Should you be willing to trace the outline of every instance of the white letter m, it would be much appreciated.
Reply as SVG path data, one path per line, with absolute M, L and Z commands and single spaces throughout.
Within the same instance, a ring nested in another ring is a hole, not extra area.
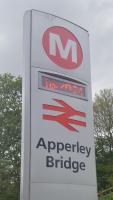
M 50 55 L 56 56 L 56 52 L 57 50 L 56 45 L 57 45 L 61 58 L 66 59 L 67 59 L 70 51 L 71 49 L 72 56 L 71 54 L 72 58 L 72 62 L 77 63 L 77 44 L 72 40 L 68 39 L 67 43 L 66 43 L 65 47 L 63 47 L 61 39 L 59 35 L 53 33 L 49 33 L 49 51 Z

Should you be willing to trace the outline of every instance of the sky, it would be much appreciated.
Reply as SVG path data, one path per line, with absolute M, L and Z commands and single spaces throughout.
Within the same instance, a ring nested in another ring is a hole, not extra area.
M 50 13 L 66 19 L 85 28 L 89 32 L 90 48 L 91 78 L 92 76 L 92 91 L 93 95 L 101 89 L 108 88 L 113 88 L 113 0 L 0 0 L 0 9 L 1 7 L 0 14 L 0 74 L 6 73 L 10 73 L 17 76 L 19 75 L 23 76 L 24 71 L 23 44 L 23 17 L 26 10 L 33 9 L 42 11 Z

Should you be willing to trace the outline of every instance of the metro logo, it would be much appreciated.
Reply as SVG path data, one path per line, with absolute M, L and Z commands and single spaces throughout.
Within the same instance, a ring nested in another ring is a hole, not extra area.
M 49 50 L 50 55 L 56 56 L 57 54 L 57 50 L 56 45 L 57 45 L 61 58 L 66 59 L 68 59 L 69 51 L 71 50 L 72 52 L 72 56 L 71 54 L 72 58 L 72 62 L 75 63 L 77 63 L 77 46 L 75 42 L 69 39 L 70 40 L 67 40 L 66 46 L 63 48 L 62 42 L 60 36 L 56 34 L 51 33 L 49 34 L 50 36 L 50 52 Z
M 43 47 L 48 57 L 56 64 L 66 69 L 74 69 L 80 66 L 82 62 L 83 58 L 82 48 L 81 47 L 76 37 L 71 32 L 66 29 L 62 27 L 52 27 L 48 29 L 44 32 L 43 39 L 42 38 Z

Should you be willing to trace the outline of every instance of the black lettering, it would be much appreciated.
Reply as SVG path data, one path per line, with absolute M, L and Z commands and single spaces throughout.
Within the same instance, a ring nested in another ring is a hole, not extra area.
M 63 168 L 63 157 L 61 155 L 61 168 Z
M 51 141 L 48 141 L 48 152 L 50 152 L 50 151 L 55 149 L 56 145 L 55 142 Z
M 71 157 L 69 157 L 69 160 L 65 160 L 64 163 L 64 167 L 67 169 L 71 169 Z
M 62 162 L 61 161 L 57 159 L 55 161 L 55 167 L 58 168 L 58 163 Z
M 80 168 L 81 170 L 85 170 L 85 163 L 83 162 L 80 163 Z
M 43 138 L 40 138 L 36 146 L 36 148 L 43 147 L 45 149 L 47 149 L 46 145 Z
M 85 153 L 85 147 L 84 146 L 80 146 L 80 151 L 81 153 Z
M 78 172 L 79 168 L 79 163 L 77 161 L 73 161 L 72 164 L 73 172 L 76 172 L 74 173 Z
M 89 156 L 91 152 L 91 146 L 89 149 L 86 145 L 86 149 L 87 153 L 86 157 L 90 157 Z
M 79 153 L 79 142 L 77 142 L 77 153 Z
M 72 152 L 73 152 L 77 151 L 75 149 L 78 147 L 76 145 L 72 144 Z
M 57 153 L 61 152 L 60 151 L 64 150 L 64 144 L 63 143 L 59 143 L 58 141 L 57 146 Z
M 46 156 L 46 167 L 53 167 L 54 165 L 54 161 L 53 163 L 54 158 L 51 156 Z
M 68 143 L 66 143 L 65 146 L 66 151 L 71 151 L 71 145 Z

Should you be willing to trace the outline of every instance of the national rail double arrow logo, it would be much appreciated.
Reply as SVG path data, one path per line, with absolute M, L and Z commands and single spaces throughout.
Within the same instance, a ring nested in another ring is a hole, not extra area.
M 81 121 L 73 119 L 72 119 L 69 117 L 75 116 L 86 117 L 86 113 L 78 111 L 79 110 L 76 110 L 70 106 L 62 100 L 56 99 L 52 99 L 59 104 L 61 105 L 59 106 L 50 105 L 46 104 L 43 104 L 43 109 L 46 110 L 50 110 L 62 112 L 63 113 L 54 116 L 54 115 L 43 114 L 43 119 L 46 120 L 55 121 L 57 122 L 66 128 L 71 131 L 75 131 L 78 132 L 78 130 L 74 127 L 71 125 L 69 124 L 74 124 L 74 125 L 86 127 L 86 122 Z

